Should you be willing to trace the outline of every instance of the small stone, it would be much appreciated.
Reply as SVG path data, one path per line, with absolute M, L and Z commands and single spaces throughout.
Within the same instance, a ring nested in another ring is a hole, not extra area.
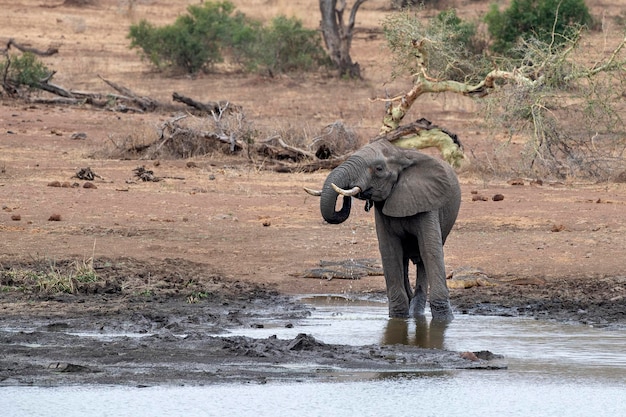
M 500 201 L 504 200 L 504 196 L 501 194 L 495 194 L 492 198 L 493 201 Z
M 97 189 L 97 186 L 94 184 L 90 182 L 86 182 L 83 184 L 83 188 L 90 189 Z
M 472 201 L 488 201 L 488 198 L 484 196 L 477 194 L 472 196 Z
M 61 216 L 62 215 L 54 213 L 56 214 L 52 214 L 49 218 L 48 221 L 61 221 Z
M 551 231 L 552 232 L 560 232 L 564 230 L 565 230 L 565 226 L 562 224 L 556 224 L 552 226 Z
M 61 187 L 61 183 L 58 181 L 52 181 L 48 183 L 47 186 L 52 187 Z
M 468 352 L 463 352 L 460 354 L 461 358 L 466 360 L 473 361 L 477 361 L 480 359 L 472 352 L 466 351 Z
M 70 137 L 70 139 L 75 140 L 84 140 L 87 138 L 87 134 L 84 132 L 75 132 L 77 133 L 73 133 Z
M 524 184 L 524 180 L 520 178 L 516 178 L 508 181 L 508 184 L 514 186 L 523 186 Z
M 15 214 L 11 216 L 11 220 L 16 221 L 20 221 L 21 219 L 21 215 L 17 214 Z

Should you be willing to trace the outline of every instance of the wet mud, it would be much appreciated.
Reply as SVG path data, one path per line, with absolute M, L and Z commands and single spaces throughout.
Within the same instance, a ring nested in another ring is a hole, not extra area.
M 75 294 L 57 293 L 46 294 L 29 286 L 19 271 L 27 271 L 39 278 L 47 266 L 34 263 L 3 265 L 0 326 L 0 385 L 28 385 L 109 384 L 143 386 L 159 384 L 207 384 L 238 381 L 262 383 L 269 380 L 349 378 L 355 375 L 445 371 L 455 369 L 500 369 L 506 367 L 506 359 L 490 353 L 456 352 L 397 344 L 360 346 L 332 345 L 302 333 L 290 341 L 272 337 L 261 339 L 224 335 L 230 329 L 241 327 L 261 327 L 271 320 L 273 325 L 296 327 L 300 320 L 310 315 L 310 307 L 275 291 L 269 286 L 243 282 L 207 273 L 203 265 L 181 260 L 142 261 L 124 258 L 115 260 L 102 260 L 93 266 L 98 273 L 98 282 L 76 283 Z M 624 327 L 624 299 L 619 297 L 625 279 L 612 277 L 592 280 L 571 280 L 536 286 L 502 285 L 451 291 L 456 314 L 520 315 L 563 321 L 572 321 L 610 328 Z M 75 268 L 75 264 L 67 260 L 55 266 L 60 270 Z M 612 302 L 606 302 L 607 294 L 615 294 Z

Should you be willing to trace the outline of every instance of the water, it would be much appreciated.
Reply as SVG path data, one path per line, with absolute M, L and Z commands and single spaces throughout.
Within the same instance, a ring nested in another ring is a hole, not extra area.
M 560 416 L 626 416 L 626 332 L 601 330 L 586 326 L 559 324 L 520 318 L 486 317 L 460 315 L 447 327 L 432 326 L 426 321 L 387 319 L 387 307 L 381 303 L 351 302 L 334 298 L 322 297 L 305 301 L 317 304 L 314 315 L 292 329 L 284 328 L 281 323 L 264 323 L 266 328 L 237 330 L 233 333 L 262 338 L 275 334 L 281 338 L 292 338 L 299 333 L 308 333 L 325 342 L 357 345 L 376 343 L 403 343 L 462 351 L 488 350 L 505 355 L 509 364 L 509 370 L 493 371 L 462 371 L 414 374 L 365 374 L 335 382 L 271 382 L 267 384 L 228 384 L 200 387 L 169 386 L 137 388 L 111 386 L 33 387 L 0 387 L 0 413 L 3 417 L 24 416 L 215 416 L 405 416 Z

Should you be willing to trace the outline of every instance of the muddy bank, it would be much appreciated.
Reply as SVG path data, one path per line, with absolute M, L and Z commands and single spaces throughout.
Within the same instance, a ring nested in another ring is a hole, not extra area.
M 3 353 L 0 368 L 0 385 L 22 385 L 53 386 L 78 384 L 153 385 L 206 384 L 230 382 L 264 382 L 269 380 L 318 379 L 340 379 L 361 373 L 422 372 L 475 368 L 482 369 L 503 367 L 500 360 L 463 359 L 457 352 L 411 348 L 407 346 L 368 346 L 356 347 L 326 344 L 302 333 L 292 340 L 282 340 L 272 337 L 265 339 L 255 339 L 244 337 L 214 337 L 202 331 L 177 335 L 165 330 L 151 335 L 140 337 L 96 337 L 59 332 L 55 333 L 40 331 L 11 333 L 0 330 L 0 343 Z
M 313 307 L 281 294 L 268 285 L 251 283 L 213 273 L 205 265 L 178 259 L 148 260 L 122 258 L 97 260 L 79 275 L 76 261 L 69 259 L 51 265 L 44 262 L 4 262 L 0 271 L 0 385 L 120 384 L 138 386 L 164 384 L 207 384 L 233 381 L 246 382 L 292 379 L 333 379 L 399 372 L 428 372 L 458 369 L 498 369 L 506 366 L 506 359 L 484 352 L 475 357 L 471 353 L 424 349 L 401 345 L 344 346 L 328 344 L 302 333 L 290 341 L 274 338 L 258 339 L 236 336 L 218 337 L 235 328 L 264 326 L 268 323 L 296 329 L 300 320 L 309 316 Z M 456 314 L 473 314 L 523 316 L 587 324 L 611 329 L 625 328 L 624 276 L 552 280 L 541 285 L 501 285 L 450 291 Z M 71 277 L 73 293 L 58 291 L 48 280 Z M 86 280 L 87 272 L 95 272 L 94 279 Z M 382 298 L 382 293 L 369 293 L 369 297 Z
M 588 277 L 569 277 L 565 279 L 536 280 L 544 282 L 534 285 L 513 285 L 504 283 L 494 286 L 483 286 L 451 291 L 452 302 L 457 312 L 468 314 L 533 317 L 539 319 L 575 323 L 610 329 L 626 329 L 626 276 L 590 276 Z
M 303 333 L 291 340 L 215 336 L 236 327 L 257 327 L 269 320 L 287 327 L 297 327 L 299 320 L 310 315 L 310 308 L 263 285 L 252 284 L 208 273 L 200 264 L 178 260 L 154 260 L 147 262 L 125 258 L 116 260 L 101 260 L 92 267 L 97 273 L 97 281 L 83 282 L 74 276 L 74 294 L 40 289 L 42 280 L 49 279 L 50 265 L 27 262 L 3 265 L 0 328 L 0 385 L 121 384 L 126 385 L 183 384 L 205 384 L 233 381 L 265 381 L 269 379 L 334 379 L 364 372 L 373 373 L 436 371 L 456 369 L 496 369 L 506 366 L 502 360 L 484 352 L 476 357 L 466 353 L 424 349 L 407 346 L 358 346 L 330 345 Z M 54 266 L 55 277 L 76 274 L 76 263 L 64 260 Z

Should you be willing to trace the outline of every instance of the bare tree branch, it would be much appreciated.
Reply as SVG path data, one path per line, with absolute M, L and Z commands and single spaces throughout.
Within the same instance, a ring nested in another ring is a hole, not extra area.
M 11 37 L 7 43 L 6 49 L 2 53 L 8 51 L 12 46 L 22 52 L 27 52 L 32 53 L 39 56 L 50 56 L 55 54 L 59 52 L 58 48 L 50 47 L 44 51 L 34 48 L 19 44 L 13 39 Z

